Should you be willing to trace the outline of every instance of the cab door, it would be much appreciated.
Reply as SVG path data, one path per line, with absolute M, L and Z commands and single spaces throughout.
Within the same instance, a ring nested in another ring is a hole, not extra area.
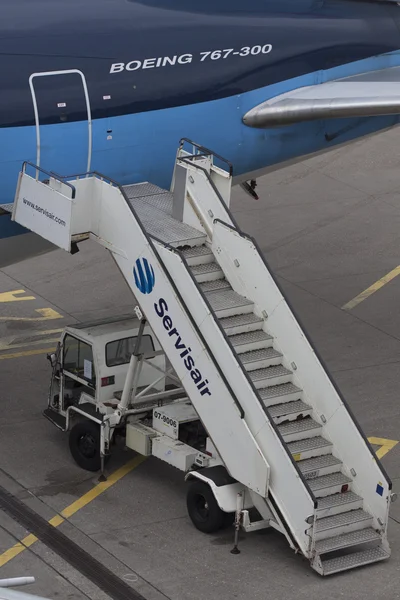
M 47 171 L 51 171 L 63 176 L 81 174 L 90 171 L 92 152 L 92 126 L 91 109 L 88 88 L 85 76 L 80 70 L 72 70 L 32 73 L 29 80 L 35 118 L 36 136 L 36 164 Z
M 95 400 L 96 392 L 96 371 L 93 354 L 93 349 L 91 345 L 70 334 L 66 333 L 63 341 L 62 360 L 62 381 L 63 403 L 63 410 L 65 410 L 71 405 L 77 405 L 83 391 Z

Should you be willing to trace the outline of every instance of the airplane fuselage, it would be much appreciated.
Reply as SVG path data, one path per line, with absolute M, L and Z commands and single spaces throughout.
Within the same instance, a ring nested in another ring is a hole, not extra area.
M 296 88 L 366 71 L 400 64 L 400 8 L 397 4 L 343 0 L 312 1 L 292 0 L 205 0 L 196 7 L 186 0 L 141 0 L 2 0 L 0 26 L 0 204 L 12 203 L 22 162 L 26 160 L 63 175 L 82 173 L 89 169 L 101 172 L 121 183 L 148 181 L 169 187 L 177 146 L 181 137 L 188 137 L 224 156 L 233 164 L 235 177 L 242 180 L 297 157 L 319 152 L 398 123 L 398 116 L 320 121 L 267 130 L 257 130 L 242 124 L 243 115 L 256 105 L 276 95 Z M 22 231 L 6 217 L 0 219 L 0 239 Z

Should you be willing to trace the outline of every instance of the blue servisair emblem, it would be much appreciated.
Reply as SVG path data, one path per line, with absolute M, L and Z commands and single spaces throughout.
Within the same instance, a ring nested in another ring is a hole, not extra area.
M 133 270 L 134 277 L 137 288 L 144 294 L 150 294 L 154 288 L 155 280 L 155 276 L 153 268 L 149 263 L 146 258 L 136 259 L 136 265 Z

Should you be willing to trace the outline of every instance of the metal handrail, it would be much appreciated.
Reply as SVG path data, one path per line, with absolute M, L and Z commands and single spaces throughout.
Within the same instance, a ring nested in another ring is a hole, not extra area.
M 242 237 L 251 241 L 254 245 L 261 259 L 266 267 L 279 291 L 285 300 L 289 309 L 299 324 L 303 332 L 305 337 L 335 390 L 364 441 L 368 449 L 378 464 L 387 482 L 389 491 L 392 489 L 392 482 L 386 471 L 374 452 L 371 445 L 353 413 L 348 403 L 341 392 L 329 371 L 327 365 L 320 355 L 303 325 L 301 320 L 290 302 L 270 268 L 256 240 L 241 230 L 228 207 L 216 187 L 209 174 L 205 168 L 190 161 L 190 156 L 179 158 L 180 161 L 185 162 L 204 172 L 216 195 L 232 224 L 227 223 L 220 219 L 214 219 L 214 222 L 219 222 L 238 233 Z M 305 479 L 296 465 L 298 471 L 307 488 L 309 487 Z M 191 141 L 185 139 L 186 142 L 192 143 Z M 314 494 L 311 494 L 314 499 Z M 203 150 L 210 152 L 206 149 Z
M 278 289 L 299 325 L 302 330 L 303 334 L 321 365 L 325 372 L 329 380 L 343 404 L 374 459 L 379 466 L 382 473 L 386 479 L 389 491 L 392 489 L 392 482 L 381 462 L 374 452 L 370 443 L 354 414 L 347 401 L 342 394 L 331 374 L 326 363 L 312 341 L 303 324 L 301 319 L 286 296 L 280 284 L 268 264 L 256 240 L 251 236 L 245 233 L 238 228 L 226 223 L 219 219 L 215 219 L 214 222 L 219 222 L 253 244 Z
M 86 105 L 88 120 L 88 150 L 87 171 L 89 171 L 91 166 L 93 138 L 92 127 L 92 118 L 90 101 L 87 83 L 84 73 L 78 69 L 71 69 L 67 70 L 64 70 L 41 72 L 31 74 L 29 78 L 29 84 L 31 92 L 35 117 L 36 133 L 37 156 L 36 157 L 37 162 L 40 166 L 41 154 L 41 148 L 40 125 L 38 106 L 35 89 L 33 82 L 34 78 L 75 74 L 79 75 L 82 81 Z
M 47 171 L 35 164 L 29 161 L 24 161 L 22 167 L 23 173 L 26 173 L 26 166 L 30 166 L 36 170 L 56 180 L 70 188 L 71 188 L 72 192 L 72 199 L 74 199 L 76 195 L 76 187 L 71 184 L 63 180 L 62 176 L 55 174 L 57 173 Z
M 111 178 L 100 173 L 96 171 L 82 172 L 76 174 L 62 175 L 55 172 L 51 171 L 52 177 L 53 175 L 58 179 L 63 181 L 67 179 L 76 179 L 78 180 L 85 177 L 95 176 L 100 179 L 110 183 L 117 187 L 121 187 L 119 183 Z
M 210 175 L 206 169 L 200 165 L 195 164 L 190 160 L 190 156 L 185 157 L 180 157 L 178 160 L 189 165 L 193 165 L 197 170 L 202 171 L 205 175 L 216 196 L 217 196 L 221 204 L 225 211 L 227 216 L 238 230 L 239 227 L 233 216 L 230 212 L 225 202 Z M 201 211 L 201 207 L 199 207 L 197 203 L 193 198 L 194 203 L 195 203 L 197 208 Z
M 260 396 L 248 372 L 241 361 L 240 361 L 231 341 L 227 335 L 220 322 L 216 317 L 207 297 L 194 276 L 184 255 L 180 250 L 171 246 L 167 243 L 154 237 L 157 242 L 161 244 L 169 250 L 179 255 L 192 281 L 207 307 L 210 315 L 219 329 L 233 356 L 236 361 L 238 367 L 241 371 L 259 402 L 267 418 L 286 451 L 290 459 L 314 504 L 314 508 L 317 508 L 318 501 L 304 476 L 286 445 L 277 425 L 271 417 Z M 233 397 L 234 401 L 241 407 L 240 402 Z
M 210 312 L 210 314 L 217 323 L 218 323 L 211 309 L 211 307 L 203 291 L 199 285 L 197 281 L 190 270 L 186 259 L 182 252 L 168 243 L 152 235 L 152 239 L 170 251 L 178 255 L 181 259 L 189 275 L 193 281 L 198 291 L 202 297 L 206 304 Z M 245 418 L 245 412 L 242 406 L 224 376 L 224 381 L 228 388 L 233 400 L 237 406 L 240 412 L 241 418 Z M 222 329 L 224 337 L 227 339 L 226 332 Z M 230 342 L 228 342 L 228 343 L 232 349 Z M 241 365 L 238 363 L 239 369 Z
M 203 152 L 203 156 L 214 156 L 229 167 L 229 173 L 231 177 L 233 173 L 233 167 L 232 163 L 220 155 L 203 146 L 198 144 L 194 142 L 188 138 L 181 138 L 180 142 L 179 149 L 182 149 L 185 143 L 189 144 Z M 188 158 L 195 158 L 201 155 L 197 154 L 194 154 L 187 157 Z

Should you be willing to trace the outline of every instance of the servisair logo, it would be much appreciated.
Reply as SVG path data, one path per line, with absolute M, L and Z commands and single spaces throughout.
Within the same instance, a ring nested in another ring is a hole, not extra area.
M 196 366 L 196 362 L 192 354 L 192 349 L 187 344 L 184 338 L 169 312 L 169 308 L 166 300 L 161 297 L 154 304 L 154 310 L 162 324 L 173 344 L 172 348 L 174 348 L 180 359 L 189 373 L 201 396 L 211 396 L 212 394 L 208 386 L 209 381 Z M 133 271 L 134 278 L 136 286 L 142 294 L 149 294 L 153 291 L 155 283 L 155 276 L 153 268 L 146 258 L 137 259 Z
M 153 291 L 155 283 L 155 276 L 153 268 L 149 263 L 145 257 L 141 259 L 137 259 L 133 271 L 136 286 L 142 294 L 149 294 Z

